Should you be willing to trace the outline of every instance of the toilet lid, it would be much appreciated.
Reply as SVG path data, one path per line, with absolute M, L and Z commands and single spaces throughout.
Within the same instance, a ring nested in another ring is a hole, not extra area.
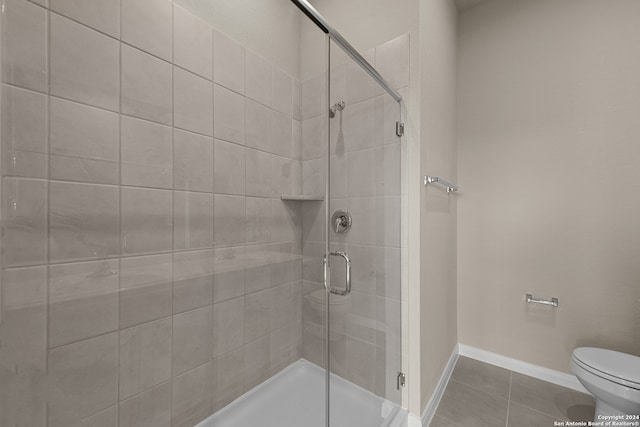
M 605 349 L 589 347 L 582 347 L 574 350 L 573 357 L 587 367 L 591 368 L 594 374 L 602 376 L 611 380 L 619 379 L 621 383 L 626 384 L 635 388 L 640 388 L 640 357 Z

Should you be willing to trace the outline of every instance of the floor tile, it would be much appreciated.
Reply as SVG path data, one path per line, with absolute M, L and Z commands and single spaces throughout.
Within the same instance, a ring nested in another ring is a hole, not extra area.
M 559 419 L 525 407 L 514 403 L 510 403 L 507 427 L 534 427 L 553 426 L 555 421 L 560 421 Z
M 509 370 L 475 360 L 464 356 L 460 356 L 450 379 L 456 381 L 501 398 L 508 399 L 511 375 Z
M 561 419 L 566 419 L 576 421 L 592 420 L 593 414 L 594 402 L 591 396 L 566 388 L 531 377 L 514 372 L 512 376 L 511 401 Z
M 457 425 L 437 415 L 434 415 L 433 419 L 429 425 L 429 427 L 457 427 Z
M 436 414 L 453 422 L 461 427 L 503 427 L 506 423 L 508 401 L 470 387 L 455 381 L 450 381 L 446 389 L 439 406 Z

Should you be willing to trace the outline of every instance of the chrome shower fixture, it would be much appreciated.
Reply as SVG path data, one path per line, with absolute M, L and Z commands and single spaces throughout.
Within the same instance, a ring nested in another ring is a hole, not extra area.
M 334 118 L 336 113 L 336 111 L 342 111 L 345 107 L 345 102 L 342 100 L 333 105 L 329 110 L 329 116 L 330 118 Z

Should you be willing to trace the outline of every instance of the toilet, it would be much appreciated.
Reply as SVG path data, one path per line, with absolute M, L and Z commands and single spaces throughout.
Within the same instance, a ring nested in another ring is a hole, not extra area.
M 605 349 L 590 347 L 581 347 L 575 349 L 572 354 L 571 363 L 572 370 L 580 382 L 594 397 L 596 401 L 595 416 L 594 422 L 602 420 L 599 416 L 616 415 L 640 415 L 640 357 Z

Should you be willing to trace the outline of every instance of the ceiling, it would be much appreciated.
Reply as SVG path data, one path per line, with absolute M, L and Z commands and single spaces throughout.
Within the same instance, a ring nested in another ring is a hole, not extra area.
M 472 7 L 486 0 L 455 0 L 456 5 L 459 11 L 463 11 L 464 10 Z

